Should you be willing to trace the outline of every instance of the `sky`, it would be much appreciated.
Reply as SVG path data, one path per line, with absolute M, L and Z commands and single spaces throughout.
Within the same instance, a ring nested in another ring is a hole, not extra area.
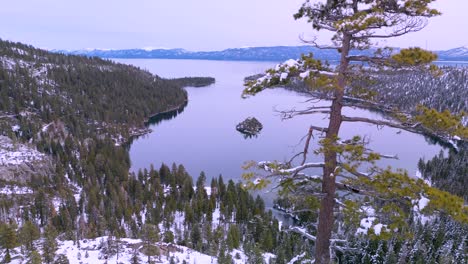
M 0 38 L 22 42 L 46 49 L 65 49 L 72 50 L 90 48 L 113 49 L 140 48 L 150 47 L 155 48 L 182 48 L 195 51 L 203 51 L 255 46 L 302 45 L 299 36 L 312 36 L 313 32 L 310 25 L 303 20 L 295 21 L 292 16 L 304 0 L 237 0 L 233 1 L 213 0 L 97 0 L 4 0 L 0 9 Z M 435 5 L 444 15 L 431 19 L 429 25 L 423 31 L 380 44 L 400 47 L 419 46 L 433 50 L 443 50 L 468 45 L 468 21 L 464 16 L 468 7 L 468 0 L 439 0 Z M 319 39 L 329 39 L 329 35 L 318 33 Z

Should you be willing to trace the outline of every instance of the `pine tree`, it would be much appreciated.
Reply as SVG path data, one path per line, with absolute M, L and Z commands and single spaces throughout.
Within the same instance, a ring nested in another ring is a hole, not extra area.
M 218 264 L 233 264 L 234 262 L 230 254 L 227 254 L 227 250 L 225 245 L 223 244 L 220 249 L 218 257 Z
M 227 245 L 230 250 L 236 249 L 240 247 L 240 232 L 237 226 L 233 224 L 229 226 L 229 228 L 227 236 Z
M 35 249 L 34 248 L 33 241 L 37 240 L 40 236 L 40 232 L 36 225 L 35 225 L 30 221 L 26 221 L 23 225 L 19 230 L 19 237 L 20 243 L 24 245 L 27 251 L 31 251 Z
M 191 229 L 190 237 L 191 239 L 192 248 L 193 248 L 198 251 L 201 251 L 202 245 L 202 235 L 198 224 L 194 224 Z
M 375 91 L 362 87 L 367 83 L 372 82 L 376 72 L 385 72 L 403 70 L 419 70 L 437 74 L 439 69 L 430 63 L 438 57 L 434 54 L 419 48 L 401 49 L 397 54 L 390 49 L 378 49 L 374 55 L 353 55 L 351 50 L 368 50 L 375 39 L 383 39 L 392 38 L 418 31 L 425 27 L 427 19 L 441 14 L 429 5 L 436 0 L 406 0 L 400 1 L 358 0 L 342 1 L 338 0 L 316 1 L 306 0 L 295 16 L 296 20 L 303 18 L 312 24 L 312 29 L 329 31 L 333 34 L 332 45 L 324 46 L 320 45 L 314 40 L 309 43 L 320 48 L 335 50 L 340 54 L 340 60 L 336 69 L 310 55 L 304 55 L 300 60 L 291 60 L 267 71 L 266 75 L 260 79 L 247 81 L 243 96 L 253 95 L 269 87 L 286 85 L 297 80 L 303 80 L 313 93 L 330 100 L 330 105 L 314 105 L 304 110 L 292 110 L 281 113 L 286 118 L 307 114 L 324 114 L 328 116 L 328 123 L 327 127 L 310 126 L 305 142 L 304 150 L 287 163 L 274 162 L 252 163 L 250 167 L 255 166 L 268 171 L 268 176 L 277 175 L 281 180 L 282 194 L 286 195 L 290 193 L 298 197 L 311 197 L 317 201 L 317 206 L 306 209 L 319 210 L 319 217 L 316 234 L 307 237 L 315 240 L 315 263 L 326 264 L 331 262 L 330 250 L 332 233 L 335 227 L 335 211 L 337 197 L 343 192 L 360 196 L 365 195 L 394 201 L 380 204 L 383 208 L 385 223 L 404 230 L 408 226 L 405 217 L 409 218 L 411 203 L 406 199 L 415 200 L 430 196 L 431 201 L 438 200 L 437 210 L 447 211 L 453 217 L 463 222 L 468 222 L 468 212 L 463 207 L 463 202 L 446 193 L 442 194 L 420 181 L 412 179 L 404 172 L 378 169 L 374 162 L 386 156 L 367 149 L 365 140 L 359 136 L 348 139 L 339 139 L 340 130 L 343 123 L 363 122 L 371 124 L 393 127 L 415 132 L 419 132 L 414 125 L 420 123 L 425 130 L 437 136 L 439 127 L 429 126 L 431 118 L 413 117 L 409 120 L 402 117 L 400 111 L 395 113 L 400 121 L 390 122 L 368 118 L 346 116 L 342 110 L 347 103 L 344 96 L 350 96 L 369 102 L 378 104 Z M 312 153 L 322 156 L 324 162 L 306 162 L 309 158 L 309 145 L 314 133 L 324 134 L 317 149 Z M 443 129 L 450 127 L 453 131 L 461 129 L 456 117 L 442 114 L 441 119 Z M 256 173 L 246 173 L 245 178 L 252 181 L 248 185 L 252 188 L 264 188 L 269 182 L 269 178 L 254 179 Z M 320 177 L 306 177 L 303 173 L 312 168 L 319 168 L 323 171 Z M 444 201 L 443 196 L 447 196 L 454 200 L 456 209 Z M 421 109 L 423 117 L 434 116 L 431 111 Z M 370 168 L 368 172 L 359 172 L 363 164 Z M 306 236 L 311 234 L 295 230 Z M 337 176 L 344 176 L 345 180 Z
M 27 263 L 30 264 L 41 264 L 42 262 L 40 254 L 35 250 L 31 252 L 29 256 L 29 259 Z
M 142 239 L 144 243 L 145 247 L 145 249 L 144 247 L 145 253 L 148 257 L 148 263 L 151 263 L 151 256 L 158 255 L 159 253 L 159 248 L 155 245 L 153 244 L 159 241 L 159 230 L 157 226 L 150 224 L 146 223 L 142 228 Z
M 46 226 L 44 231 L 43 238 L 44 239 L 42 244 L 43 256 L 44 262 L 48 264 L 53 263 L 53 262 L 55 258 L 57 248 L 57 244 L 56 239 L 57 233 L 55 229 L 52 225 L 50 225 L 50 224 Z
M 18 242 L 17 241 L 17 237 L 16 232 L 13 226 L 11 225 L 3 225 L 1 229 L 0 237 L 1 245 L 2 247 L 6 249 L 6 252 L 4 260 L 7 264 L 8 263 L 12 260 L 11 259 L 10 251 L 17 246 Z

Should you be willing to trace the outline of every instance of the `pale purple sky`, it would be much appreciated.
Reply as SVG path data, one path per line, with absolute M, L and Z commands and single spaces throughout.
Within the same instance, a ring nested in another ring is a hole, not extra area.
M 250 46 L 300 45 L 299 34 L 311 35 L 310 25 L 303 21 L 296 21 L 291 17 L 304 0 L 237 0 L 233 1 L 213 0 L 181 0 L 177 1 L 165 0 L 44 0 L 11 0 L 3 2 L 0 11 L 0 38 L 28 43 L 42 48 L 57 49 L 110 48 L 118 49 L 151 47 L 182 48 L 190 50 L 214 50 Z M 402 47 L 420 46 L 435 50 L 451 48 L 468 45 L 468 20 L 464 18 L 468 8 L 468 0 L 439 0 L 436 6 L 443 12 L 442 16 L 430 20 L 429 26 L 421 32 L 385 43 L 389 45 Z M 328 39 L 320 33 L 324 40 Z

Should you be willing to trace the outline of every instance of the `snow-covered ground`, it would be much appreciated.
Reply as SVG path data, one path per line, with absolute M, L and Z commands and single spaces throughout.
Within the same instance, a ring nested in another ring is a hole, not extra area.
M 0 194 L 9 195 L 18 195 L 31 194 L 33 193 L 32 189 L 31 189 L 27 187 L 22 187 L 14 185 L 8 185 L 10 186 L 5 186 L 0 188 Z
M 57 255 L 62 254 L 66 256 L 71 264 L 89 264 L 112 263 L 131 263 L 133 258 L 137 256 L 141 263 L 146 263 L 148 256 L 142 253 L 143 243 L 141 240 L 124 238 L 116 242 L 115 238 L 111 240 L 113 245 L 119 244 L 118 255 L 114 249 L 112 254 L 107 253 L 109 237 L 99 237 L 95 239 L 87 239 L 81 240 L 77 243 L 70 241 L 59 241 L 58 246 Z M 154 244 L 159 248 L 160 255 L 150 257 L 156 263 L 170 263 L 172 258 L 176 264 L 184 261 L 189 264 L 218 263 L 217 257 L 207 255 L 186 247 L 164 243 L 158 243 Z M 16 248 L 12 253 L 12 264 L 24 264 L 28 263 L 28 259 L 20 253 L 20 248 Z M 235 264 L 241 264 L 246 263 L 247 257 L 241 250 L 233 250 L 230 254 Z M 264 257 L 266 264 L 274 255 L 267 253 Z M 40 254 L 42 250 L 38 250 Z
M 18 143 L 14 144 L 12 140 L 4 136 L 0 136 L 0 165 L 4 166 L 11 165 L 18 165 L 27 162 L 39 161 L 43 160 L 45 155 L 34 149 L 26 145 Z

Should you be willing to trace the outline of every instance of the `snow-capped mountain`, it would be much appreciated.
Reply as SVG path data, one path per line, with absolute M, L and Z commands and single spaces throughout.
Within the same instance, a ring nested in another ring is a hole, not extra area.
M 170 59 L 192 59 L 215 60 L 273 61 L 283 61 L 292 58 L 298 58 L 303 54 L 314 53 L 315 57 L 328 60 L 339 60 L 339 53 L 335 50 L 325 50 L 316 48 L 309 46 L 274 46 L 272 47 L 256 47 L 234 48 L 218 51 L 188 51 L 184 49 L 172 49 L 158 48 L 154 49 L 150 48 L 113 50 L 105 49 L 86 49 L 73 51 L 59 50 L 53 50 L 53 52 L 68 54 L 91 56 L 95 56 L 105 58 L 147 58 Z M 439 56 L 439 60 L 447 61 L 448 60 L 468 60 L 468 46 L 442 51 L 435 51 Z M 370 49 L 365 51 L 354 51 L 353 54 L 363 54 L 367 55 L 373 53 L 375 49 Z
M 322 59 L 335 60 L 339 60 L 339 54 L 334 50 L 322 50 L 308 46 L 277 46 L 273 47 L 258 47 L 236 48 L 228 49 L 220 51 L 189 51 L 182 49 L 136 49 L 114 50 L 104 50 L 100 49 L 88 50 L 90 49 L 73 51 L 57 50 L 52 51 L 55 52 L 69 54 L 91 56 L 96 56 L 104 58 L 148 58 L 171 59 L 192 59 L 215 60 L 233 60 L 237 61 L 241 60 L 248 61 L 281 61 L 293 58 L 299 58 L 303 54 L 308 54 L 312 52 Z
M 145 48 L 143 49 L 126 49 L 122 50 L 104 49 L 85 49 L 72 51 L 62 50 L 52 50 L 52 52 L 59 53 L 75 55 L 83 55 L 91 57 L 95 56 L 105 58 L 168 58 L 179 57 L 184 54 L 189 52 L 183 49 L 151 49 Z
M 444 60 L 468 60 L 468 45 L 466 46 L 464 46 L 448 50 L 444 51 L 438 51 L 439 59 Z

